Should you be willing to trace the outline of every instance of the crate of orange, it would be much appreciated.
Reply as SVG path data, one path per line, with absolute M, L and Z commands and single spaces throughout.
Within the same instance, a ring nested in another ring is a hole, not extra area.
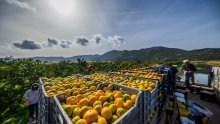
M 141 124 L 143 123 L 143 92 L 140 90 L 112 83 L 103 83 L 99 84 L 97 90 L 93 92 L 89 92 L 79 96 L 72 96 L 60 95 L 54 96 L 55 101 L 54 110 L 55 110 L 54 117 L 57 118 L 55 123 L 60 124 L 60 123 L 73 124 L 89 124 L 93 123 L 104 124 L 126 124 L 130 123 Z
M 96 81 L 89 78 L 87 78 L 76 76 L 67 76 L 69 77 L 55 79 L 57 78 L 47 80 L 47 83 L 42 83 L 44 84 L 40 86 L 39 93 L 39 122 L 40 124 L 51 123 L 53 120 L 54 119 L 51 113 L 53 113 L 53 109 L 52 107 L 54 103 L 54 97 L 52 96 L 59 94 L 64 94 L 68 96 L 69 96 L 73 94 L 84 94 L 84 93 L 96 90 L 97 85 L 102 82 L 100 82 Z

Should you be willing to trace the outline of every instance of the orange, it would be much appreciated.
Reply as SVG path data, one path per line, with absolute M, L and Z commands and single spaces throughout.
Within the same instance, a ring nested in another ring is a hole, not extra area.
M 110 122 L 111 124 L 119 118 L 115 115 L 112 115 L 111 120 L 110 118 Z
M 108 87 L 109 90 L 112 90 L 113 88 L 113 84 L 109 84 Z
M 113 114 L 115 112 L 117 108 L 115 104 L 111 104 L 109 107 Z
M 122 96 L 125 101 L 130 99 L 130 95 L 128 94 L 123 94 L 123 96 Z
M 78 101 L 81 101 L 83 98 L 84 97 L 80 94 L 78 94 L 77 97 L 78 97 Z
M 72 117 L 73 118 L 76 116 L 80 116 L 80 108 L 75 108 L 74 110 L 73 108 Z
M 124 104 L 124 107 L 128 109 L 132 107 L 133 106 L 133 102 L 131 100 L 127 100 Z
M 107 96 L 107 100 L 109 101 L 113 101 L 114 99 L 114 94 L 112 93 L 108 93 Z
M 111 103 L 105 102 L 104 101 L 103 107 L 108 107 L 110 104 Z
M 82 119 L 78 116 L 74 116 L 76 117 L 72 118 L 72 120 L 71 120 L 73 124 L 75 124 L 78 120 Z
M 98 90 L 97 93 L 100 93 L 102 95 L 105 93 L 101 90 Z
M 80 110 L 79 112 L 81 117 L 83 117 L 86 112 L 90 109 L 88 106 L 83 106 Z
M 109 120 L 111 118 L 112 114 L 111 109 L 110 111 L 109 107 L 104 107 L 101 111 L 101 116 L 105 118 L 107 120 Z
M 102 102 L 101 101 L 97 101 L 93 103 L 93 107 L 97 105 L 101 105 L 102 107 Z
M 84 119 L 88 122 L 86 123 L 91 123 L 97 121 L 98 117 L 98 114 L 96 110 L 89 110 L 83 115 L 83 119 Z
M 97 122 L 97 124 L 107 124 L 107 122 L 105 118 L 104 117 L 100 117 Z
M 108 89 L 108 87 L 104 87 L 103 90 L 105 93 Z
M 97 114 L 100 114 L 102 109 L 102 105 L 97 105 L 93 108 L 99 113 Z
M 131 94 L 131 99 L 134 103 L 135 102 L 137 97 L 134 93 L 132 96 Z
M 89 105 L 89 101 L 85 98 L 84 98 L 81 100 L 80 101 L 78 104 L 80 107 L 87 106 Z
M 68 97 L 66 100 L 66 103 L 72 105 L 79 103 L 78 102 L 78 97 L 76 96 L 70 96 L 72 97 Z
M 107 100 L 107 96 L 101 96 L 100 95 L 99 100 L 103 103 Z
M 98 92 L 95 92 L 94 95 L 97 99 L 101 96 L 102 96 L 102 93 Z
M 116 115 L 119 117 L 125 113 L 126 112 L 125 109 L 121 108 L 118 108 L 116 112 Z
M 93 106 L 94 102 L 97 101 L 97 98 L 93 96 L 92 95 L 89 99 L 89 105 L 92 106 Z
M 79 120 L 74 124 L 88 124 L 86 120 L 85 119 L 81 119 Z
M 69 117 L 71 116 L 73 109 L 74 108 L 70 105 L 64 105 L 62 106 L 65 111 Z
M 96 86 L 91 86 L 90 89 L 91 90 L 93 91 L 96 90 Z
M 123 108 L 124 106 L 124 102 L 122 98 L 117 98 L 114 102 L 117 108 Z

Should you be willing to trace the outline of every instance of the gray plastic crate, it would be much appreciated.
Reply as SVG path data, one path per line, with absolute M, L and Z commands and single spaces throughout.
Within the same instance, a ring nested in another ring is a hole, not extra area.
M 70 119 L 66 113 L 63 109 L 60 103 L 62 101 L 63 103 L 68 96 L 64 94 L 62 94 L 58 95 L 54 96 L 55 103 L 54 101 L 53 108 L 54 112 L 52 114 L 53 119 L 54 117 L 53 121 L 53 124 L 72 124 L 71 120 Z
M 109 85 L 109 84 L 113 84 L 115 90 L 122 90 L 122 92 L 130 94 L 137 94 L 137 98 L 134 106 L 131 108 L 112 124 L 143 124 L 143 105 L 144 99 L 143 101 L 144 92 L 133 88 L 128 87 L 113 83 L 103 83 L 98 85 L 97 90 Z M 53 117 L 56 118 L 55 122 L 53 123 L 58 124 L 72 124 L 71 120 L 70 119 L 63 109 L 61 105 L 61 103 L 68 97 L 65 95 L 56 95 L 58 96 L 54 96 L 55 102 L 55 106 L 54 104 L 53 108 L 55 112 L 53 113 Z
M 154 114 L 149 123 L 152 124 L 157 124 L 159 121 L 158 117 L 159 111 L 159 107 L 158 106 L 154 108 L 156 109 Z
M 144 122 L 145 124 L 148 123 L 148 122 L 149 118 L 149 114 L 151 110 L 157 108 L 155 112 L 156 113 L 155 116 L 158 116 L 158 114 L 160 111 L 161 107 L 164 107 L 162 106 L 164 105 L 159 103 L 163 101 L 160 100 L 165 99 L 163 98 L 167 96 L 165 95 L 160 96 L 161 91 L 165 89 L 166 87 L 166 82 L 157 82 L 154 90 L 150 92 L 148 90 L 144 90 L 145 97 L 148 97 L 148 99 L 145 98 L 146 101 L 144 101 L 144 107 L 145 105 L 144 112 Z M 155 124 L 154 123 L 156 122 L 152 121 L 150 122 L 149 123 Z M 147 106 L 149 107 L 146 107 Z
M 161 106 L 159 106 L 160 100 L 160 99 L 159 95 L 162 90 L 166 87 L 166 78 L 162 78 L 164 79 L 160 81 L 154 79 L 150 79 L 141 77 L 127 76 L 125 74 L 124 77 L 128 78 L 131 77 L 135 79 L 146 80 L 151 81 L 156 83 L 155 88 L 154 87 L 153 91 L 150 92 L 147 90 L 142 91 L 144 92 L 143 99 L 144 101 L 142 107 L 143 105 L 143 123 L 147 123 L 147 121 L 149 117 L 149 113 L 152 109 L 157 108 L 158 108 L 156 112 L 157 112 L 157 115 L 159 111 L 159 107 L 163 107 Z M 124 75 L 120 74 L 115 74 L 109 73 L 109 75 L 119 76 L 123 76 Z M 162 95 L 161 97 L 163 97 Z
M 144 105 L 143 107 L 144 97 L 144 92 L 141 91 L 136 89 L 125 86 L 124 86 L 117 84 L 113 83 L 114 85 L 114 89 L 118 90 L 121 89 L 126 93 L 131 94 L 137 94 L 137 98 L 134 106 L 131 108 L 124 114 L 118 119 L 112 124 L 142 124 L 143 122 L 143 111 Z M 98 89 L 102 89 L 104 87 L 109 85 L 111 83 L 104 83 L 100 85 L 99 84 Z
M 39 124 L 47 124 L 50 122 L 49 118 L 50 120 L 49 114 L 52 110 L 50 106 L 51 106 L 51 102 L 55 101 L 54 100 L 53 97 L 49 97 L 46 93 L 44 89 L 44 85 L 41 85 L 39 91 L 39 111 L 37 112 L 39 112 L 38 116 L 39 114 L 39 118 L 38 121 L 39 119 Z

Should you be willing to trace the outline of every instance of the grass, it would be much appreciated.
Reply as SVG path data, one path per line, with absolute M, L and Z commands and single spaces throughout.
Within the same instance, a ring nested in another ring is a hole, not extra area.
M 209 61 L 190 61 L 193 63 L 201 64 L 205 64 L 211 66 L 220 66 L 220 60 L 213 60 Z

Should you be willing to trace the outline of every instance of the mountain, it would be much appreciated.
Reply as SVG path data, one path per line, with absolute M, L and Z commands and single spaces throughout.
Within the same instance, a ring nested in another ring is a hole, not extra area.
M 175 48 L 170 48 L 158 46 L 159 47 L 154 47 L 137 50 L 130 50 L 132 51 L 125 50 L 121 51 L 113 50 L 108 52 L 101 55 L 86 55 L 69 57 L 63 58 L 65 57 L 36 57 L 32 58 L 35 60 L 46 61 L 76 61 L 78 57 L 80 57 L 85 59 L 88 61 L 103 61 L 122 60 L 181 60 L 185 59 L 194 60 L 220 60 L 220 48 L 208 48 L 193 50 L 188 51 L 186 50 Z

